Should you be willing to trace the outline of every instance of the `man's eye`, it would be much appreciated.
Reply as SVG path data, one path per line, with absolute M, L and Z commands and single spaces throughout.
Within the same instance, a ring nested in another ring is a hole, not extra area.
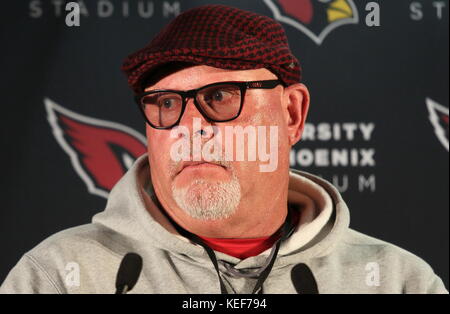
M 173 99 L 162 99 L 164 100 L 160 101 L 160 106 L 166 109 L 169 109 L 175 106 L 175 100 Z
M 220 102 L 225 100 L 232 95 L 228 92 L 223 90 L 217 90 L 207 95 L 205 95 L 205 100 L 208 102 Z
M 213 100 L 216 101 L 222 101 L 224 97 L 224 93 L 221 91 L 217 91 L 215 92 L 214 92 L 213 96 Z

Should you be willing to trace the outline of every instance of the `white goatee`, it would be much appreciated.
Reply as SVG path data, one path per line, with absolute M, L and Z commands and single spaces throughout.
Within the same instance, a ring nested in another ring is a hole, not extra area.
M 241 198 L 240 184 L 237 178 L 234 175 L 231 180 L 227 182 L 213 182 L 202 179 L 195 179 L 186 187 L 179 188 L 173 187 L 172 192 L 173 197 L 178 206 L 193 218 L 203 220 L 216 220 L 225 219 L 231 216 L 236 210 Z

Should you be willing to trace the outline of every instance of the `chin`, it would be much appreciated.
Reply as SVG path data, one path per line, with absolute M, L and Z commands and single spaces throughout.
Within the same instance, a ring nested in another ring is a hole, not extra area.
M 193 218 L 203 220 L 214 220 L 225 219 L 231 216 L 236 210 L 240 202 L 241 196 L 240 186 L 238 180 L 230 180 L 226 182 L 211 182 L 210 180 L 194 179 L 190 184 L 184 187 L 174 187 L 172 190 L 172 196 L 178 206 L 190 216 Z

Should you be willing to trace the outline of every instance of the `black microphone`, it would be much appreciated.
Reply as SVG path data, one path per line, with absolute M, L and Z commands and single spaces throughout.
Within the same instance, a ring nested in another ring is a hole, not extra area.
M 116 280 L 116 294 L 125 294 L 131 290 L 132 290 L 136 283 L 140 275 L 142 268 L 142 264 L 143 264 L 141 256 L 135 253 L 127 253 L 123 258 L 120 265 L 117 275 Z
M 301 263 L 294 266 L 291 272 L 291 279 L 298 294 L 319 294 L 317 283 L 312 272 L 306 264 Z

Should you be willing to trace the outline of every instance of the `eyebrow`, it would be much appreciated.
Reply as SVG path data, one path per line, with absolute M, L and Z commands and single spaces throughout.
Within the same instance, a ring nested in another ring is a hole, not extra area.
M 166 91 L 164 90 L 173 91 L 188 91 L 195 90 L 211 85 L 221 83 L 228 83 L 241 82 L 245 82 L 245 79 L 242 79 L 238 80 L 232 80 L 220 81 L 216 81 L 201 85 L 195 88 L 190 89 L 186 89 L 166 88 L 155 88 L 152 86 L 154 88 L 149 89 L 146 88 L 144 91 L 145 92 L 160 91 Z

